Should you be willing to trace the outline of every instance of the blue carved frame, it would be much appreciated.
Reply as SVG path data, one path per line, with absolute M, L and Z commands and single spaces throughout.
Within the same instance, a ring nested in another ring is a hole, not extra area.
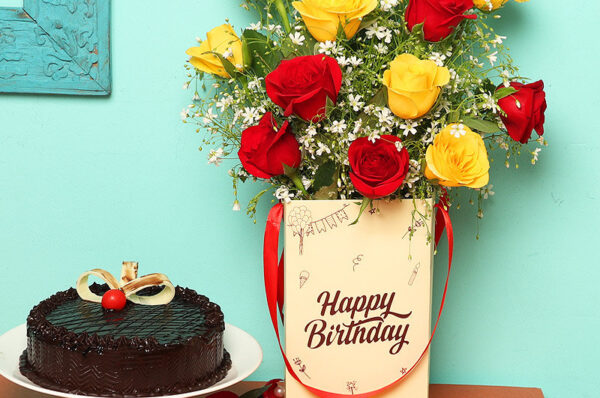
M 24 0 L 23 8 L 0 7 L 0 93 L 32 93 L 82 95 L 109 95 L 111 90 L 110 43 L 110 0 Z

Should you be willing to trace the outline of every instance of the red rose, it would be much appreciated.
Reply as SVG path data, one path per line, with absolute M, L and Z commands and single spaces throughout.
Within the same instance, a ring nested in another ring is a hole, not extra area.
M 298 143 L 287 121 L 279 129 L 274 119 L 272 113 L 268 112 L 262 118 L 258 125 L 248 128 L 242 133 L 241 146 L 238 155 L 245 170 L 256 177 L 267 179 L 279 175 L 284 174 L 284 164 L 293 168 L 297 168 L 300 164 L 301 160 L 301 154 Z
M 464 13 L 474 7 L 473 0 L 410 0 L 406 12 L 405 17 L 409 30 L 413 31 L 413 26 L 423 23 L 424 38 L 429 41 L 436 42 L 448 37 L 463 19 L 476 19 L 476 15 L 464 15 Z
M 401 142 L 400 138 L 390 135 L 384 135 L 373 143 L 365 137 L 356 139 L 350 146 L 348 154 L 351 170 L 350 177 L 355 189 L 367 198 L 376 199 L 389 195 L 396 191 L 402 184 L 409 168 L 409 153 L 404 147 L 400 151 L 395 144 Z
M 544 89 L 544 82 L 541 80 L 527 85 L 515 82 L 510 83 L 511 87 L 519 90 L 515 93 L 503 98 L 498 101 L 498 105 L 507 115 L 500 115 L 511 138 L 524 144 L 528 142 L 534 129 L 537 131 L 538 135 L 542 136 L 544 132 L 545 112 L 547 107 Z
M 296 57 L 290 60 L 285 60 L 272 72 L 266 76 L 266 90 L 269 97 L 273 102 L 284 109 L 286 117 L 295 114 L 305 120 L 314 122 L 323 120 L 328 97 L 335 104 L 342 84 L 342 72 L 340 66 L 334 58 L 324 55 Z

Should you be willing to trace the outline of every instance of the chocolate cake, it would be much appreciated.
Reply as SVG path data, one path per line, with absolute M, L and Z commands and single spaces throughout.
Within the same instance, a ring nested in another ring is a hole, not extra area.
M 27 348 L 21 356 L 20 367 L 21 373 L 40 386 L 54 390 L 76 394 L 116 397 L 157 396 L 182 393 L 202 389 L 216 383 L 225 377 L 231 366 L 231 360 L 223 345 L 224 317 L 220 307 L 194 291 L 186 288 L 176 287 L 172 301 L 164 305 L 141 305 L 128 301 L 121 311 L 106 310 L 100 303 L 83 300 L 73 288 L 57 293 L 33 308 L 27 320 Z M 100 295 L 109 290 L 109 286 L 94 284 L 88 288 L 92 293 Z M 154 295 L 159 287 L 148 287 L 138 292 L 139 297 Z

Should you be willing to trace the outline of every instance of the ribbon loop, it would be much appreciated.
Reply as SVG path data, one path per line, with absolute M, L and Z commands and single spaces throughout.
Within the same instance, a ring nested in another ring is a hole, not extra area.
M 102 269 L 94 269 L 84 273 L 78 278 L 76 286 L 77 292 L 80 297 L 84 300 L 99 303 L 101 303 L 102 297 L 92 292 L 89 288 L 88 280 L 90 276 L 95 276 L 104 281 L 108 285 L 110 289 L 119 289 L 120 287 L 119 282 L 115 279 L 113 275 L 106 271 Z
M 125 295 L 128 300 L 134 303 L 144 305 L 163 305 L 171 302 L 175 294 L 175 288 L 166 275 L 158 273 L 150 274 L 137 278 L 138 262 L 123 262 L 120 282 L 108 271 L 101 269 L 95 269 L 85 272 L 78 278 L 76 287 L 78 295 L 84 300 L 92 302 L 101 303 L 102 297 L 92 292 L 89 287 L 88 280 L 90 276 L 95 276 L 106 282 L 110 289 L 120 289 Z M 156 294 L 148 296 L 140 296 L 135 293 L 152 286 L 163 286 L 162 290 Z

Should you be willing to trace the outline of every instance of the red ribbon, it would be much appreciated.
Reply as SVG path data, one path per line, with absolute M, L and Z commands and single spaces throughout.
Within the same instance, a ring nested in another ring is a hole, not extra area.
M 334 393 L 321 390 L 304 384 L 296 374 L 286 356 L 281 342 L 277 312 L 282 312 L 283 304 L 283 272 L 284 266 L 283 255 L 278 259 L 279 238 L 284 209 L 281 203 L 275 204 L 270 211 L 267 220 L 265 232 L 263 257 L 265 286 L 267 301 L 270 315 L 284 361 L 287 369 L 291 376 L 313 394 L 325 398 L 344 398 L 348 397 L 365 398 L 375 395 L 397 384 L 412 372 L 427 352 L 435 335 L 443 310 L 447 293 L 452 262 L 454 238 L 452 226 L 446 203 L 442 200 L 434 206 L 437 210 L 437 217 L 443 219 L 443 224 L 436 223 L 436 246 L 442 234 L 438 229 L 445 227 L 449 245 L 448 250 L 449 257 L 448 262 L 448 272 L 437 318 L 429 341 L 418 360 L 409 370 L 395 381 L 384 387 L 370 392 L 352 395 Z

